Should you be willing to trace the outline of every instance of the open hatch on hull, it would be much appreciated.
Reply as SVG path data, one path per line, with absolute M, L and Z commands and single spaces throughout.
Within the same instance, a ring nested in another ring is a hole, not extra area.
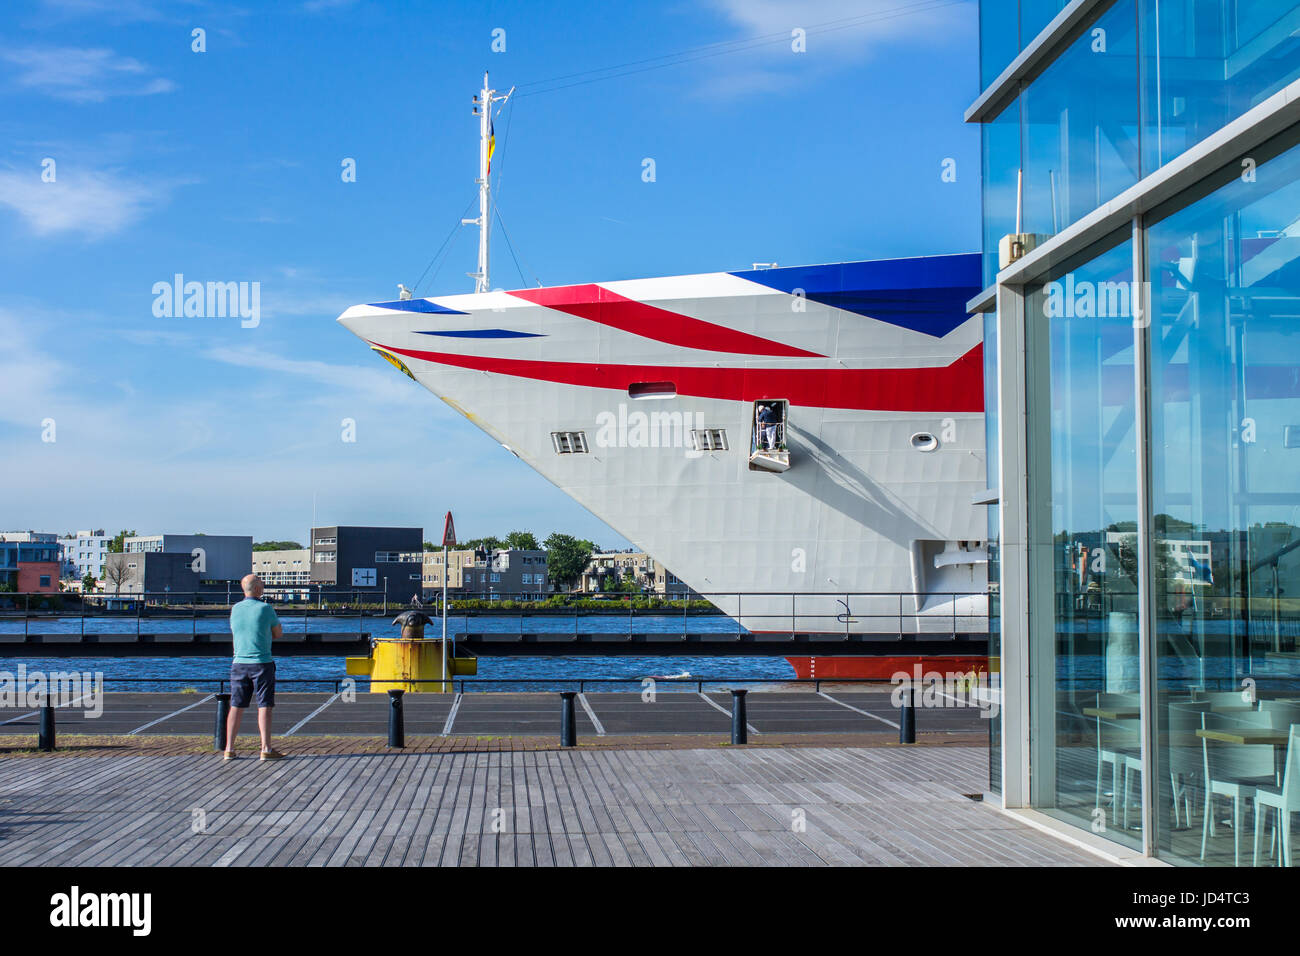
M 790 457 L 786 441 L 786 430 L 788 419 L 788 400 L 778 399 L 765 399 L 754 402 L 749 463 L 750 470 L 783 473 L 790 468 Z

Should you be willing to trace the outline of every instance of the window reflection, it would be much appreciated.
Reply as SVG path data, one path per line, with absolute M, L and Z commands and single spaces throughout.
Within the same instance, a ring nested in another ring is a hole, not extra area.
M 1131 242 L 1126 241 L 1059 276 L 1028 297 L 1026 321 L 1046 323 L 1050 404 L 1050 508 L 1052 593 L 1054 597 L 1054 747 L 1049 747 L 1051 794 L 1039 793 L 1040 802 L 1053 804 L 1047 810 L 1119 842 L 1135 845 L 1141 819 L 1139 727 L 1135 385 Z
M 1253 863 L 1253 821 L 1265 806 L 1260 836 L 1274 842 L 1278 831 L 1275 810 L 1293 722 L 1300 722 L 1300 661 L 1295 654 L 1300 633 L 1300 447 L 1288 447 L 1289 430 L 1300 421 L 1300 148 L 1259 166 L 1251 182 L 1237 175 L 1229 184 L 1149 229 L 1153 301 L 1152 356 L 1153 485 L 1157 557 L 1154 579 L 1160 711 L 1161 849 L 1194 862 L 1232 865 Z M 1213 702 L 1197 718 L 1188 715 L 1193 697 Z
M 1207 3 L 1202 0 L 1140 0 L 1143 70 L 1144 174 L 1153 171 L 1270 96 L 1300 76 L 1300 3 L 1253 0 L 1223 0 Z
M 1139 179 L 1137 52 L 1135 13 L 1132 0 L 1115 4 L 1023 92 L 1026 120 L 1024 139 L 1024 231 L 1052 236 L 1129 187 Z

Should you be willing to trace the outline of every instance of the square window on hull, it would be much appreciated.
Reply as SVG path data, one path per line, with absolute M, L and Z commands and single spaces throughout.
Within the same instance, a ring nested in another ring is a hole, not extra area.
M 570 431 L 568 432 L 552 432 L 551 435 L 554 448 L 557 454 L 587 454 L 588 448 L 584 431 Z
M 726 430 L 722 428 L 706 428 L 702 429 L 693 429 L 690 433 L 691 440 L 694 450 L 701 451 L 725 451 L 729 449 Z

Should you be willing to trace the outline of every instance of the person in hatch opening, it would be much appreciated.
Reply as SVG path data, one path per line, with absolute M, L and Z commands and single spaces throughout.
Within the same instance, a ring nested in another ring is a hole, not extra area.
M 765 403 L 760 405 L 758 413 L 758 420 L 761 430 L 761 443 L 766 450 L 776 450 L 778 443 L 777 433 L 780 419 L 775 403 Z

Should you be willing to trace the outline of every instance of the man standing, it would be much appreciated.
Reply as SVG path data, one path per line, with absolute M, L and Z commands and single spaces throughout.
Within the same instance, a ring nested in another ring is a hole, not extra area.
M 764 403 L 759 406 L 758 419 L 761 430 L 761 443 L 766 450 L 775 450 L 777 446 L 777 416 L 774 404 L 770 403 Z
M 271 747 L 271 723 L 275 684 L 275 664 L 271 655 L 272 639 L 281 639 L 283 631 L 274 609 L 260 599 L 264 590 L 263 583 L 257 575 L 250 573 L 242 578 L 241 585 L 245 597 L 231 609 L 231 623 L 234 655 L 231 672 L 231 705 L 228 721 L 225 760 L 235 759 L 235 740 L 243 713 L 255 694 L 258 708 L 258 723 L 261 739 L 261 760 L 278 759 L 285 756 Z

